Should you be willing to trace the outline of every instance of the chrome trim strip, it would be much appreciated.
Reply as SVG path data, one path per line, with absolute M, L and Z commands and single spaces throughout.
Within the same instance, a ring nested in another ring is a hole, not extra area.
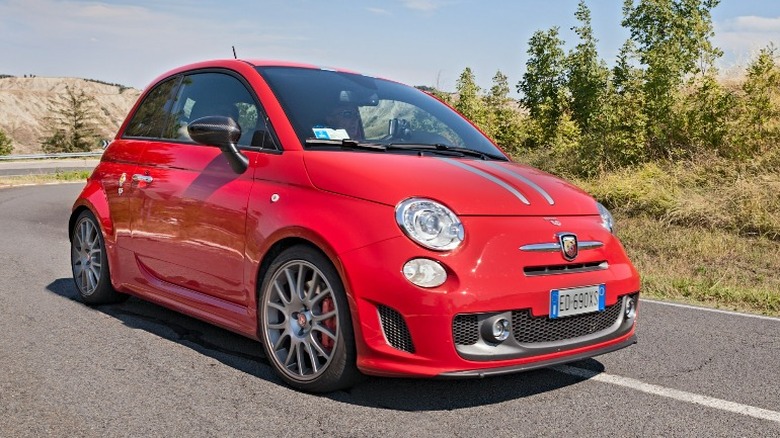
M 541 243 L 537 244 L 529 244 L 522 246 L 519 248 L 521 251 L 532 252 L 557 252 L 561 250 L 561 247 L 559 243 Z M 578 241 L 578 248 L 581 250 L 586 250 L 599 248 L 605 245 L 599 241 Z
M 581 241 L 583 242 L 578 242 L 578 245 L 579 249 L 593 249 L 601 247 L 605 244 L 599 241 Z
M 487 162 L 483 163 L 489 166 L 507 174 L 515 178 L 528 185 L 535 190 L 541 194 L 547 201 L 550 205 L 554 205 L 555 203 L 553 199 L 547 192 L 534 182 L 522 175 L 505 168 L 498 164 L 493 162 Z
M 479 169 L 457 161 L 451 158 L 438 158 L 441 160 L 453 165 L 478 175 L 502 187 L 514 195 L 526 205 L 530 205 L 530 202 L 519 192 L 514 188 L 505 182 Z

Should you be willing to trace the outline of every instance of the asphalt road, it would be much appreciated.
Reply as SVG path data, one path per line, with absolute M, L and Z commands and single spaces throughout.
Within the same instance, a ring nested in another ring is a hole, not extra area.
M 118 305 L 88 307 L 78 302 L 71 278 L 66 227 L 69 209 L 82 185 L 73 184 L 0 189 L 0 436 L 293 436 L 297 438 L 313 436 L 499 436 L 780 436 L 780 320 L 714 312 L 643 301 L 640 306 L 639 343 L 622 351 L 556 368 L 480 380 L 423 380 L 370 378 L 349 391 L 317 396 L 291 390 L 276 378 L 255 342 L 137 299 Z

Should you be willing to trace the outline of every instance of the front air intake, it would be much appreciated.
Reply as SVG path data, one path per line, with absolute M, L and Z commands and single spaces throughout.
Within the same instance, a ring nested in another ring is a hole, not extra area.
M 414 353 L 415 351 L 409 330 L 403 316 L 395 310 L 387 306 L 379 305 L 378 311 L 383 332 L 388 343 L 395 348 L 410 353 Z

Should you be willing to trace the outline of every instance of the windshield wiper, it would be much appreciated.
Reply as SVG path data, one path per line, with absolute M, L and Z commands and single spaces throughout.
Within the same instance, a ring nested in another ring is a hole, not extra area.
M 487 153 L 462 147 L 454 146 L 438 143 L 431 144 L 423 143 L 390 143 L 386 147 L 390 149 L 412 150 L 439 152 L 450 152 L 462 156 L 476 157 L 485 160 L 491 159 L 493 160 L 508 161 L 505 157 Z
M 386 145 L 379 143 L 373 143 L 361 142 L 351 139 L 345 139 L 337 140 L 325 139 L 309 138 L 305 140 L 306 145 L 321 146 L 334 146 L 349 149 L 368 150 L 380 152 L 384 152 L 388 149 Z
M 478 158 L 484 160 L 492 160 L 507 161 L 506 157 L 457 146 L 451 146 L 439 143 L 392 143 L 362 142 L 352 139 L 342 139 L 338 140 L 330 139 L 309 138 L 305 141 L 307 145 L 318 146 L 328 146 L 339 147 L 344 149 L 373 151 L 378 152 L 384 152 L 390 150 L 396 150 L 413 151 L 439 153 L 461 157 L 465 156 Z

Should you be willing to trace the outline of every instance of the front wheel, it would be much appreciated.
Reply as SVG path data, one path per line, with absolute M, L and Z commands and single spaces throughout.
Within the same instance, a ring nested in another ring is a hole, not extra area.
M 343 285 L 334 267 L 323 254 L 307 246 L 295 246 L 284 251 L 272 262 L 262 283 L 259 304 L 260 329 L 264 348 L 271 364 L 279 375 L 291 386 L 310 392 L 327 392 L 351 386 L 360 376 L 355 364 L 355 351 L 351 320 Z

